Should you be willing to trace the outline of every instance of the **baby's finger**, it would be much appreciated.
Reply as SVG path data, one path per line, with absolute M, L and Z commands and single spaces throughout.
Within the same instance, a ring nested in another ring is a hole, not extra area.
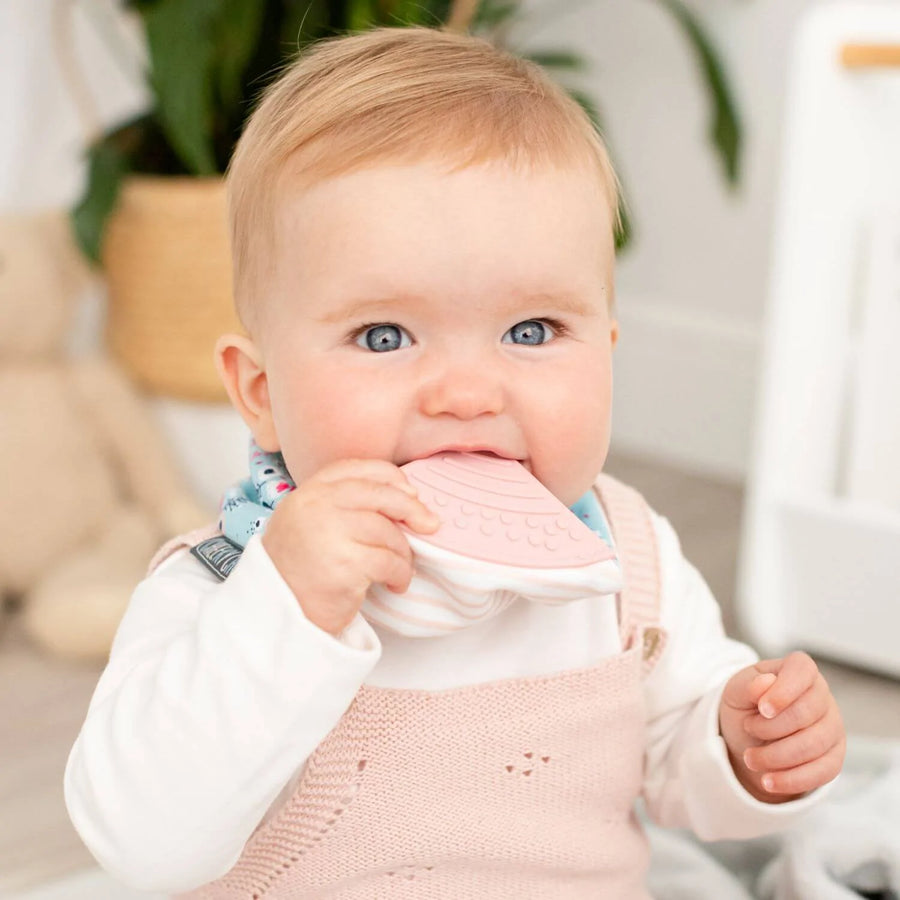
M 417 496 L 417 490 L 408 480 L 403 472 L 395 465 L 388 461 L 380 459 L 344 459 L 332 463 L 319 470 L 311 479 L 323 483 L 332 483 L 349 479 L 356 480 L 362 479 L 380 483 L 392 485 L 412 496 Z
M 354 513 L 352 536 L 356 541 L 366 546 L 387 548 L 408 562 L 412 563 L 412 550 L 406 537 L 399 527 L 387 517 L 377 512 L 364 511 Z
M 774 683 L 776 676 L 770 673 L 762 673 L 754 666 L 749 666 L 733 675 L 727 683 L 722 695 L 722 703 L 731 709 L 744 711 L 755 709 L 762 694 Z
M 772 719 L 793 703 L 811 687 L 818 675 L 818 669 L 814 661 L 804 652 L 796 651 L 781 660 L 774 683 L 762 696 L 758 704 L 759 714 L 768 719 Z M 757 665 L 764 671 L 767 664 L 773 664 L 780 661 L 766 661 Z
M 744 751 L 743 758 L 745 765 L 753 772 L 768 772 L 793 768 L 812 761 L 824 755 L 842 739 L 843 731 L 837 708 L 833 707 L 826 715 L 813 725 L 767 745 L 749 748 Z
M 820 720 L 828 710 L 830 705 L 830 691 L 823 676 L 819 674 L 811 687 L 786 709 L 774 718 L 768 719 L 759 714 L 747 717 L 744 723 L 745 730 L 755 739 L 763 741 L 775 741 L 811 726 Z
M 794 768 L 768 773 L 762 777 L 762 787 L 771 794 L 794 795 L 804 794 L 833 780 L 840 772 L 844 758 L 846 741 L 843 739 L 824 755 L 814 760 Z
M 391 550 L 380 548 L 365 547 L 364 573 L 370 583 L 380 583 L 395 593 L 403 593 L 408 589 L 412 576 L 412 566 L 409 561 L 399 556 Z
M 332 484 L 334 503 L 338 508 L 346 510 L 366 510 L 380 513 L 393 521 L 404 523 L 414 530 L 427 533 L 437 530 L 440 524 L 438 517 L 417 498 L 399 489 L 394 485 L 359 479 L 346 479 Z

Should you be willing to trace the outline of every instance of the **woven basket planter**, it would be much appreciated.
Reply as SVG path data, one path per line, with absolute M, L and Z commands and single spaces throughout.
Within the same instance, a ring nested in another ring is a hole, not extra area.
M 104 238 L 102 258 L 109 294 L 106 338 L 112 354 L 141 387 L 154 394 L 194 401 L 223 401 L 227 398 L 212 361 L 216 338 L 225 331 L 243 332 L 232 307 L 231 270 L 226 221 L 224 181 L 220 178 L 132 176 L 126 180 Z

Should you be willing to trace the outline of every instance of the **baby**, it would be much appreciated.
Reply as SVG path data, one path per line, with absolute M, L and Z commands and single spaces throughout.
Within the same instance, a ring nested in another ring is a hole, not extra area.
M 228 573 L 212 571 L 184 548 L 168 556 L 136 589 L 66 768 L 65 791 L 70 818 L 102 866 L 134 887 L 206 898 L 642 898 L 646 893 L 647 844 L 634 811 L 640 796 L 653 820 L 712 840 L 753 836 L 786 826 L 818 801 L 841 768 L 846 738 L 835 701 L 812 659 L 803 652 L 765 661 L 723 633 L 718 607 L 701 577 L 682 556 L 675 532 L 634 491 L 601 473 L 609 445 L 612 352 L 617 340 L 613 280 L 617 184 L 604 147 L 582 110 L 536 67 L 473 38 L 423 29 L 382 29 L 321 43 L 301 56 L 267 92 L 239 141 L 228 176 L 236 303 L 248 336 L 225 335 L 215 349 L 220 375 L 258 450 L 283 463 L 291 479 Z M 551 604 L 518 599 L 471 623 L 424 637 L 382 627 L 360 613 L 374 586 L 402 596 L 415 574 L 409 536 L 429 537 L 440 523 L 400 467 L 452 450 L 514 460 L 617 550 L 623 582 L 570 602 Z

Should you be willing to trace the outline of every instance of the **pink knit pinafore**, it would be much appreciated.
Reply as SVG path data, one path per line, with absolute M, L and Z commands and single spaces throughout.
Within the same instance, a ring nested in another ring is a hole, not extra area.
M 602 474 L 596 487 L 612 528 L 626 583 L 619 600 L 623 652 L 591 667 L 435 691 L 361 687 L 349 709 L 309 759 L 295 793 L 248 841 L 238 862 L 223 878 L 182 896 L 183 900 L 470 900 L 581 900 L 646 898 L 647 843 L 632 809 L 642 785 L 645 727 L 641 678 L 660 655 L 665 637 L 658 627 L 659 578 L 656 540 L 646 503 L 634 490 Z

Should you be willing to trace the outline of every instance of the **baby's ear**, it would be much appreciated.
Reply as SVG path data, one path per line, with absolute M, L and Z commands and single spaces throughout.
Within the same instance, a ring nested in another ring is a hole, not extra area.
M 215 346 L 215 361 L 217 370 L 232 404 L 249 427 L 257 444 L 265 452 L 278 452 L 280 447 L 273 420 L 266 373 L 261 352 L 255 343 L 248 337 L 236 334 L 225 334 L 220 337 Z

